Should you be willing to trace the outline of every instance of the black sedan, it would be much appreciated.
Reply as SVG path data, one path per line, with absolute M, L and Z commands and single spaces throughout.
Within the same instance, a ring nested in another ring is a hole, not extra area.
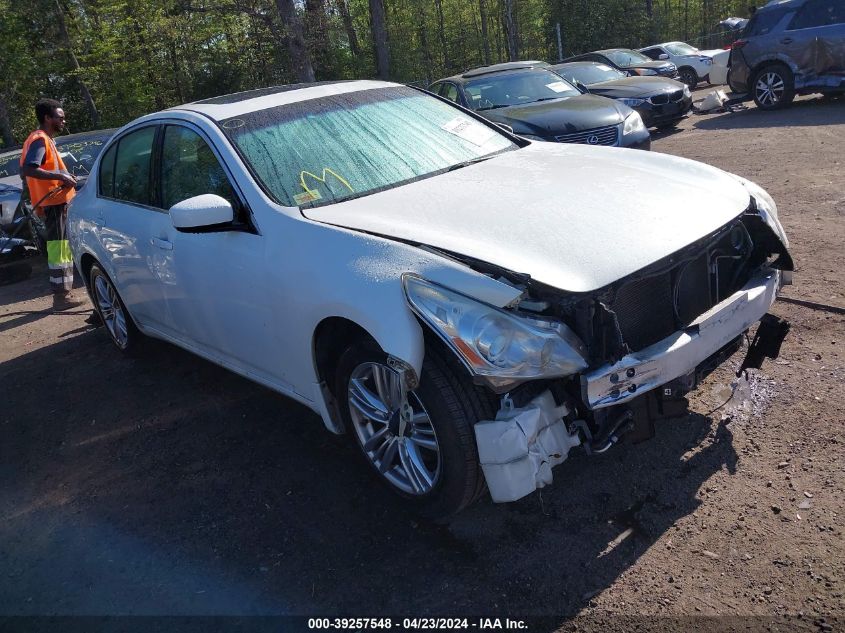
M 688 87 L 678 81 L 656 77 L 629 77 L 624 73 L 604 64 L 593 62 L 571 62 L 552 66 L 549 68 L 580 88 L 582 86 L 590 93 L 615 99 L 636 110 L 641 116 L 647 127 L 671 127 L 687 115 L 692 105 L 692 98 Z
M 430 91 L 473 111 L 493 122 L 511 128 L 515 134 L 533 140 L 628 147 L 650 149 L 650 136 L 640 116 L 622 103 L 596 95 L 584 94 L 561 77 L 542 66 L 524 62 L 514 62 L 484 67 L 435 82 L 429 87 Z
M 679 78 L 677 68 L 671 61 L 653 60 L 638 51 L 627 49 L 618 48 L 595 51 L 574 56 L 563 60 L 563 62 L 590 61 L 601 63 L 613 67 L 630 75 L 647 76 L 656 76 L 673 79 Z

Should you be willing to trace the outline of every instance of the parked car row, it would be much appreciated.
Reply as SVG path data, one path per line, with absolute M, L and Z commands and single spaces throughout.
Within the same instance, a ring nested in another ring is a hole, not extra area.
M 644 441 L 655 433 L 654 420 L 683 411 L 683 395 L 736 350 L 746 331 L 763 318 L 755 338 L 756 354 L 775 356 L 785 329 L 765 315 L 793 267 L 775 203 L 759 185 L 700 163 L 668 155 L 601 147 L 600 128 L 619 143 L 648 143 L 642 116 L 620 101 L 585 93 L 551 70 L 529 63 L 473 71 L 436 82 L 436 96 L 421 89 L 378 81 L 329 82 L 258 90 L 198 101 L 142 117 L 118 130 L 95 160 L 88 183 L 69 205 L 69 236 L 73 257 L 112 342 L 126 354 L 141 348 L 147 335 L 175 344 L 307 405 L 332 433 L 347 434 L 374 475 L 418 512 L 430 517 L 449 517 L 489 491 L 494 501 L 512 501 L 552 482 L 552 470 L 579 444 L 591 455 L 607 452 L 618 440 Z M 579 145 L 538 142 L 587 131 L 598 140 Z M 579 117 L 596 110 L 602 125 L 592 128 Z M 554 112 L 568 112 L 577 123 L 568 128 Z

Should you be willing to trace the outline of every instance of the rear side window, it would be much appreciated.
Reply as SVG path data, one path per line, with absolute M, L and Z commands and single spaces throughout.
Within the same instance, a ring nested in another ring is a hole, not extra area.
M 114 166 L 117 147 L 119 147 L 117 142 L 109 148 L 100 163 L 99 178 L 99 195 L 107 197 L 114 197 Z
M 759 11 L 754 14 L 747 25 L 743 36 L 752 36 L 765 35 L 771 32 L 781 20 L 791 9 L 780 8 L 766 11 Z
M 113 197 L 119 200 L 150 206 L 152 202 L 150 180 L 152 149 L 157 127 L 152 126 L 143 128 L 127 135 L 120 139 L 118 146 L 114 170 L 114 182 Z
M 453 84 L 445 84 L 445 89 L 442 95 L 443 96 L 451 101 L 456 102 L 458 101 L 458 94 L 457 87 Z
M 795 16 L 789 26 L 790 30 L 800 29 L 845 23 L 845 3 L 841 0 L 809 0 Z

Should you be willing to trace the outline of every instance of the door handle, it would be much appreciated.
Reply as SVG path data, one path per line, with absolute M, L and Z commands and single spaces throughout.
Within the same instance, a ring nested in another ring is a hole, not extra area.
M 171 242 L 164 239 L 156 238 L 151 238 L 150 242 L 152 245 L 164 250 L 173 250 L 173 245 Z
M 781 41 L 782 44 L 789 44 L 793 42 L 793 38 L 787 37 L 788 38 L 783 38 Z

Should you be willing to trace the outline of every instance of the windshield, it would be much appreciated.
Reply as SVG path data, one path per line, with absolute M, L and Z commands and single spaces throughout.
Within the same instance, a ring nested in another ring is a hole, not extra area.
M 466 163 L 517 148 L 507 137 L 440 100 L 406 86 L 361 91 L 293 103 L 250 113 L 222 121 L 220 126 L 236 147 L 268 194 L 284 206 L 316 207 L 366 195 L 439 173 Z
M 590 64 L 588 65 L 564 66 L 555 68 L 554 71 L 561 75 L 571 82 L 578 81 L 586 85 L 594 84 L 628 77 L 625 73 L 604 64 Z
M 55 139 L 56 146 L 68 171 L 77 178 L 84 178 L 88 176 L 95 160 L 105 143 L 111 137 L 108 135 L 94 137 L 69 139 L 65 140 L 61 137 Z M 6 179 L 20 174 L 21 151 L 17 151 L 0 155 L 0 179 Z
M 580 95 L 579 91 L 555 73 L 542 69 L 520 70 L 515 73 L 497 74 L 480 78 L 465 84 L 464 89 L 471 107 L 475 110 L 480 111 L 546 100 Z
M 634 50 L 623 49 L 621 50 L 606 51 L 604 54 L 615 64 L 621 67 L 626 67 L 631 66 L 645 62 L 651 62 L 652 60 L 646 56 Z
M 685 43 L 680 42 L 678 43 L 674 43 L 666 44 L 664 47 L 672 56 L 682 56 L 697 55 L 699 50 Z

